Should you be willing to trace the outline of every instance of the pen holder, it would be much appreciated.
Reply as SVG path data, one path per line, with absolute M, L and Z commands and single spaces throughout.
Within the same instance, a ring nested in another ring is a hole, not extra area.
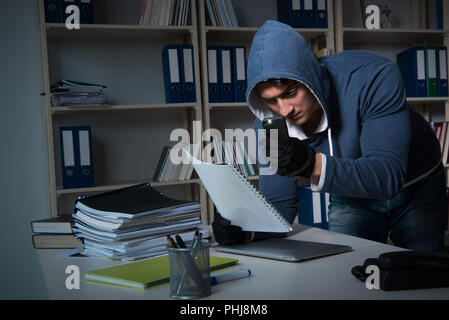
M 205 297 L 211 295 L 210 265 L 209 250 L 210 245 L 203 245 L 196 248 L 168 248 L 170 272 L 170 297 L 176 299 L 193 299 Z

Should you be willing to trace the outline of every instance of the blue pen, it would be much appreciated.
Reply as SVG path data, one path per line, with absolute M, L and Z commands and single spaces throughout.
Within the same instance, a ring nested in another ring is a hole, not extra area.
M 227 273 L 214 276 L 211 276 L 211 285 L 215 285 L 222 282 L 232 280 L 248 277 L 251 275 L 251 271 L 248 269 L 241 269 L 239 270 Z

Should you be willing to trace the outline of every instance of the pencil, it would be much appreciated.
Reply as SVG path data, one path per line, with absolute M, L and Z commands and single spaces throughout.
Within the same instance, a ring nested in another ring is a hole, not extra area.
M 169 235 L 165 236 L 167 237 L 168 247 L 171 248 L 177 248 L 177 246 L 173 240 Z

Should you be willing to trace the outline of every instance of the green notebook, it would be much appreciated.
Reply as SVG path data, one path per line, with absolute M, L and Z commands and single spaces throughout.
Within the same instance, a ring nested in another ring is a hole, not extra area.
M 170 274 L 169 267 L 169 259 L 168 255 L 158 257 L 149 259 L 115 266 L 106 268 L 89 271 L 85 272 L 85 277 L 83 278 L 87 281 L 97 282 L 122 286 L 139 289 L 145 289 L 149 287 L 169 281 Z M 210 256 L 210 269 L 212 271 L 234 265 L 238 262 L 238 259 L 224 258 L 222 257 Z

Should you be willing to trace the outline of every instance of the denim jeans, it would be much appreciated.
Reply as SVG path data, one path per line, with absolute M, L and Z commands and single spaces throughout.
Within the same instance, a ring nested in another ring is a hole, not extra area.
M 447 223 L 447 201 L 446 186 L 443 166 L 442 165 L 431 174 L 425 178 L 405 188 L 391 200 L 378 200 L 355 198 L 330 195 L 329 215 L 329 230 L 347 234 L 371 240 L 385 243 L 389 237 L 396 246 L 413 250 L 432 251 L 442 251 L 444 247 L 444 235 Z

